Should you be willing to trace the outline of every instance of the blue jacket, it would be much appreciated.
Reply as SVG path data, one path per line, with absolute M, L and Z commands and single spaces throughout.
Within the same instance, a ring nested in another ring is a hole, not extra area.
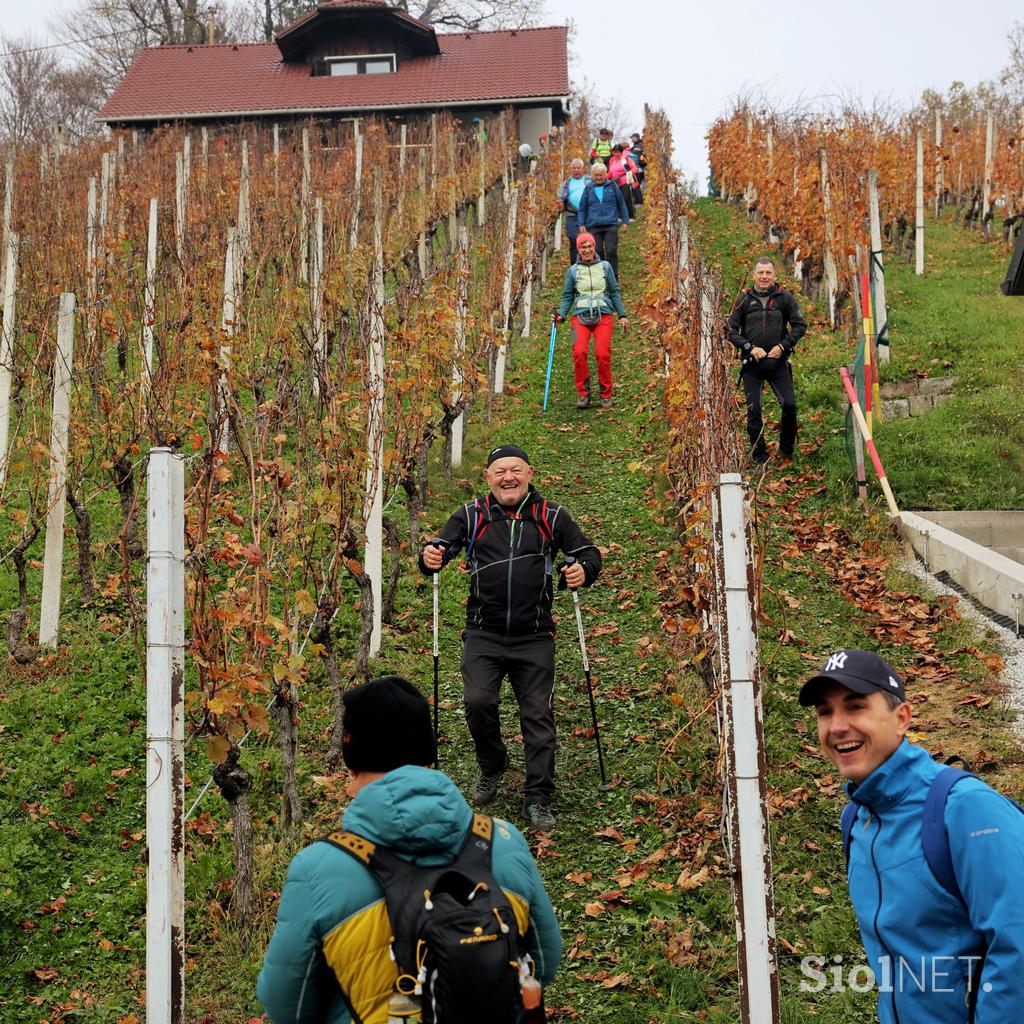
M 975 1024 L 1008 1024 L 1024 1014 L 1024 817 L 1008 800 L 979 780 L 963 779 L 948 795 L 945 817 L 953 865 L 968 910 L 939 885 L 925 861 L 921 843 L 921 818 L 929 785 L 943 766 L 935 762 L 927 751 L 904 740 L 894 753 L 859 785 L 847 784 L 848 796 L 861 806 L 852 835 L 849 864 L 849 888 L 864 945 L 879 988 L 878 1013 L 880 1024 L 966 1024 L 968 976 L 982 950 L 989 950 L 974 985 L 977 995 Z
M 274 1024 L 346 1024 L 353 1020 L 350 1005 L 364 1024 L 386 1024 L 388 1002 L 397 972 L 389 953 L 391 932 L 381 887 L 366 867 L 349 854 L 323 841 L 301 850 L 291 862 L 280 901 L 276 925 L 257 984 L 257 994 Z M 343 815 L 342 826 L 421 864 L 443 864 L 454 858 L 472 821 L 472 811 L 451 780 L 438 770 L 405 765 L 362 788 Z M 542 985 L 552 982 L 562 951 L 559 927 L 526 841 L 511 824 L 495 819 L 492 870 L 511 902 Z
M 597 186 L 592 182 L 584 190 L 579 206 L 578 223 L 587 228 L 597 228 L 613 226 L 620 220 L 625 224 L 629 223 L 628 212 L 621 191 L 617 185 L 607 179 L 603 187 L 603 200 L 599 201 L 595 190 Z

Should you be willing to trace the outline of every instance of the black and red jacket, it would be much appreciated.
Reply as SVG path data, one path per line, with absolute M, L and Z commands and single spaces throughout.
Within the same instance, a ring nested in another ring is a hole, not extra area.
M 490 493 L 464 505 L 453 514 L 438 535 L 444 545 L 444 565 L 465 549 L 471 580 L 467 609 L 467 629 L 479 629 L 505 636 L 520 636 L 555 632 L 552 616 L 553 575 L 558 554 L 573 556 L 585 569 L 584 587 L 592 584 L 599 574 L 602 563 L 601 554 L 562 506 L 544 497 L 531 485 L 519 509 L 506 509 Z M 419 566 L 422 573 L 431 575 L 420 555 Z
M 776 283 L 768 291 L 764 302 L 754 289 L 746 290 L 736 304 L 729 319 L 727 338 L 740 352 L 746 365 L 752 347 L 761 347 L 767 352 L 776 345 L 782 345 L 784 360 L 792 353 L 798 341 L 806 333 L 807 325 L 796 299 Z

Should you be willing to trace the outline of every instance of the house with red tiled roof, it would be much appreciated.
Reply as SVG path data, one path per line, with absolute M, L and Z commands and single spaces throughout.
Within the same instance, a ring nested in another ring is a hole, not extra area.
M 519 113 L 520 140 L 535 145 L 539 137 L 567 119 L 569 95 L 567 33 L 565 26 L 525 29 L 438 34 L 434 27 L 381 0 L 326 0 L 278 33 L 271 43 L 160 46 L 142 49 L 98 115 L 109 127 L 150 127 L 170 123 L 220 124 L 245 121 L 277 122 L 313 118 L 328 122 L 376 115 L 403 118 L 445 110 L 465 120 L 511 107 Z

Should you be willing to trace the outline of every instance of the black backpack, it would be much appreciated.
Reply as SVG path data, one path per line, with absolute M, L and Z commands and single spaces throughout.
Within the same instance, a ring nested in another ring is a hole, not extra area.
M 354 833 L 337 831 L 325 839 L 356 858 L 374 874 L 383 889 L 393 934 L 391 951 L 399 970 L 396 990 L 421 1002 L 423 1024 L 524 1024 L 525 1014 L 520 985 L 521 950 L 516 917 L 510 901 L 492 873 L 491 860 L 494 820 L 476 813 L 455 861 L 443 866 L 418 866 Z

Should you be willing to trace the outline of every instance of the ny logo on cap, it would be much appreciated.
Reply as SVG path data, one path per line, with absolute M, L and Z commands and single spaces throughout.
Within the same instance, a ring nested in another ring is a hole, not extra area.
M 844 668 L 848 655 L 844 650 L 831 655 L 824 668 L 823 672 L 830 672 L 835 670 Z
M 899 689 L 899 682 L 890 675 L 888 681 L 890 686 L 895 689 Z

